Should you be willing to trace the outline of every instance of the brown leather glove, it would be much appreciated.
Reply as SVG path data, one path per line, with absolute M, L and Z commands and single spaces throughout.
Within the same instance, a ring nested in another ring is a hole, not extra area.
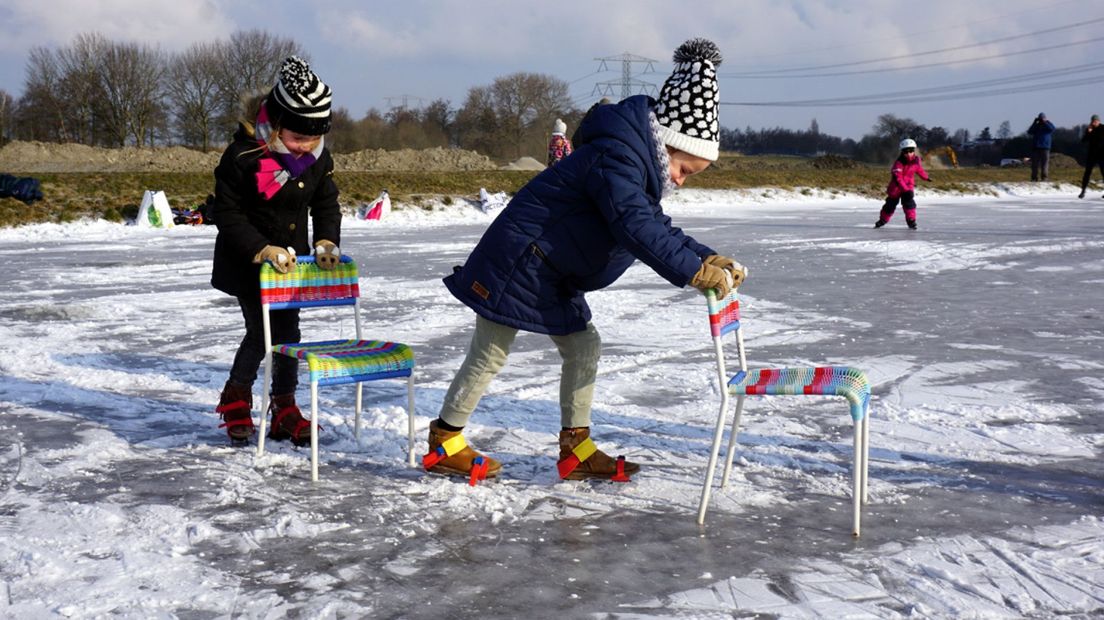
M 708 256 L 703 259 L 704 264 L 712 265 L 727 270 L 732 277 L 732 288 L 739 287 L 743 282 L 746 276 L 746 268 L 735 260 L 726 256 L 716 254 Z
M 722 298 L 726 296 L 730 289 L 730 284 L 731 276 L 725 269 L 709 264 L 704 263 L 690 280 L 690 285 L 705 293 L 708 289 L 714 289 L 718 298 Z
M 254 263 L 259 264 L 267 261 L 280 273 L 286 273 L 296 265 L 296 255 L 293 248 L 282 248 L 272 245 L 266 245 L 253 259 Z
M 315 245 L 315 260 L 320 269 L 327 270 L 332 270 L 340 261 L 341 252 L 337 245 L 328 240 L 318 240 Z

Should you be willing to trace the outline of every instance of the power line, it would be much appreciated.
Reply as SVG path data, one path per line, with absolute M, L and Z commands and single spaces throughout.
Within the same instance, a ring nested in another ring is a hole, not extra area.
M 924 96 L 914 96 L 918 93 L 922 94 L 925 89 L 859 96 L 808 100 L 753 102 L 718 102 L 722 105 L 756 107 L 853 107 L 894 103 L 916 103 L 966 99 L 1080 86 L 1098 86 L 1097 77 L 1104 77 L 1104 65 L 1073 80 L 1067 80 L 976 92 L 969 92 L 978 90 L 978 86 L 952 86 L 929 89 L 932 93 Z M 997 82 L 989 79 L 988 83 Z
M 950 61 L 935 62 L 909 66 L 853 71 L 835 72 L 801 75 L 720 74 L 721 77 L 731 77 L 746 79 L 794 79 L 835 77 L 868 74 L 909 71 L 927 68 L 949 66 L 983 61 L 1066 48 L 1104 41 L 1104 37 L 1097 37 L 1084 40 L 1017 51 Z
M 731 74 L 718 74 L 722 77 L 753 77 L 765 75 L 775 75 L 787 73 L 802 73 L 837 68 L 867 65 L 944 53 L 979 47 L 1071 29 L 1104 22 L 1104 17 L 1071 24 L 975 43 L 934 50 L 897 55 L 883 58 L 823 65 Z
M 957 24 L 953 26 L 905 32 L 900 35 L 875 39 L 864 39 L 864 43 L 888 41 L 897 42 L 914 36 L 967 28 L 974 25 L 1005 19 L 1026 13 L 1038 14 L 1042 10 L 1075 3 L 1080 5 L 1084 4 L 1082 0 L 1066 0 L 1041 6 L 1035 5 L 1030 9 L 994 16 L 979 20 Z M 769 54 L 755 54 L 742 56 L 740 60 L 769 58 L 823 52 L 856 47 L 858 43 L 850 43 L 816 48 L 809 48 Z
M 592 93 L 607 96 L 617 96 L 613 88 L 620 86 L 620 99 L 627 98 L 635 93 L 644 94 L 657 94 L 657 90 L 654 84 L 634 78 L 632 70 L 632 64 L 637 63 L 646 65 L 642 73 L 654 72 L 654 63 L 659 61 L 625 52 L 621 55 L 596 58 L 600 63 L 598 71 L 608 70 L 607 61 L 621 63 L 621 79 L 596 83 Z

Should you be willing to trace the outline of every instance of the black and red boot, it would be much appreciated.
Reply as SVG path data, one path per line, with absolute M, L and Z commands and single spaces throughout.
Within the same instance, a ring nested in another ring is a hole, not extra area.
M 216 411 L 224 421 L 218 428 L 225 428 L 228 436 L 232 444 L 239 445 L 248 442 L 255 431 L 251 415 L 252 405 L 252 395 L 251 386 L 241 385 L 228 380 L 223 389 Z
M 310 444 L 310 421 L 303 416 L 295 401 L 294 393 L 282 395 L 273 395 L 269 407 L 269 412 L 272 416 L 270 430 L 268 435 L 269 439 L 278 441 L 289 440 L 296 446 L 302 447 Z M 318 430 L 322 430 L 321 424 Z

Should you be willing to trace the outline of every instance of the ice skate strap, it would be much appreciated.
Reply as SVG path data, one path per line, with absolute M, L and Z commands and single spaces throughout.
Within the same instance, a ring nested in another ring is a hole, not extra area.
M 572 450 L 572 454 L 557 463 L 559 474 L 562 480 L 575 470 L 580 464 L 586 460 L 597 451 L 597 445 L 588 437 L 581 442 Z
M 250 409 L 250 404 L 243 400 L 239 400 L 217 406 L 215 410 L 216 413 L 223 414 L 241 408 Z
M 489 467 L 489 461 L 482 456 L 478 456 L 473 461 L 469 479 L 469 484 L 474 487 L 481 480 L 486 479 L 486 475 Z
M 467 445 L 465 440 L 462 434 L 457 434 L 445 440 L 433 451 L 423 457 L 423 467 L 427 470 L 433 467 L 442 460 L 463 450 Z
M 630 477 L 625 472 L 625 456 L 618 456 L 617 458 L 615 475 L 611 479 L 611 481 L 618 482 L 630 482 Z
M 218 428 L 231 428 L 239 426 L 249 426 L 251 429 L 254 425 L 251 416 L 241 418 L 232 420 L 226 420 L 225 414 L 239 409 L 243 409 L 248 412 L 250 409 L 250 404 L 243 400 L 238 400 L 222 405 L 217 406 L 215 411 L 223 417 L 224 423 L 219 425 Z
M 291 413 L 299 414 L 299 418 L 296 422 L 293 430 L 288 433 L 293 437 L 298 438 L 302 430 L 310 426 L 310 422 L 306 419 L 302 417 L 301 412 L 297 406 L 293 405 L 279 410 L 276 414 L 273 420 L 273 427 L 287 433 L 288 431 L 280 425 L 284 418 Z M 319 431 L 325 430 L 320 423 L 318 426 Z
M 217 427 L 220 428 L 231 428 L 239 426 L 247 426 L 253 429 L 254 425 L 251 418 L 241 418 L 243 419 L 231 420 L 227 421 Z

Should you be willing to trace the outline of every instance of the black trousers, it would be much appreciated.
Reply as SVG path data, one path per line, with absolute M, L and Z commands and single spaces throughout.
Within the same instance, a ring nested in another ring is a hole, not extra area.
M 1082 192 L 1086 189 L 1091 178 L 1092 172 L 1094 167 L 1099 167 L 1103 179 L 1104 177 L 1104 157 L 1098 158 L 1088 157 L 1082 181 Z
M 881 210 L 880 215 L 881 221 L 889 222 L 896 210 L 898 204 L 902 205 L 907 220 L 915 220 L 915 214 L 916 204 L 913 191 L 905 191 L 898 197 L 888 197 Z
M 253 386 L 265 355 L 265 348 L 262 310 L 259 298 L 251 298 L 237 297 L 245 322 L 246 332 L 236 353 L 230 373 L 230 380 L 240 385 Z M 274 343 L 299 343 L 301 338 L 299 327 L 299 309 L 270 311 L 272 338 Z M 274 365 L 271 391 L 272 395 L 285 395 L 294 393 L 298 383 L 298 360 L 277 354 L 274 358 Z

